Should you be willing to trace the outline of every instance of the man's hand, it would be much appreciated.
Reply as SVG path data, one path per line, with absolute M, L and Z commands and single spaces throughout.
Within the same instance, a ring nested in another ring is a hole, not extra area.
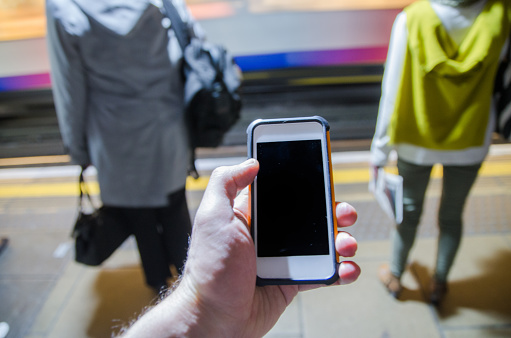
M 134 334 L 155 337 L 163 336 L 212 337 L 261 337 L 269 331 L 299 291 L 320 287 L 320 285 L 291 285 L 256 287 L 256 261 L 254 243 L 249 231 L 249 220 L 248 185 L 254 180 L 260 166 L 256 160 L 251 159 L 239 165 L 218 168 L 213 173 L 196 216 L 188 258 L 181 284 L 172 294 L 133 326 Z M 357 241 L 347 233 L 341 231 L 336 239 L 336 249 L 341 256 L 350 257 L 354 255 L 357 248 Z M 336 214 L 338 226 L 343 227 L 353 225 L 357 217 L 355 209 L 347 203 L 337 203 Z M 336 284 L 347 284 L 356 280 L 360 273 L 360 268 L 354 262 L 346 261 L 340 264 L 339 269 L 340 278 Z M 162 329 L 156 332 L 155 325 Z

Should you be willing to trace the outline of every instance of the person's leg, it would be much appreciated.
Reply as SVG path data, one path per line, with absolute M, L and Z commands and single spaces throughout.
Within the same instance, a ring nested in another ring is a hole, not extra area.
M 157 291 L 166 286 L 167 279 L 171 276 L 169 267 L 167 263 L 162 237 L 158 230 L 157 209 L 151 208 L 123 208 L 109 207 L 110 212 L 116 212 L 119 218 L 126 223 L 136 239 L 139 253 L 147 284 Z
M 432 166 L 420 166 L 409 163 L 399 159 L 397 164 L 399 173 L 403 178 L 403 222 L 395 227 L 391 236 L 392 248 L 392 254 L 390 270 L 394 276 L 400 278 L 405 269 L 409 254 L 414 242 L 418 225 L 421 217 L 425 193 L 428 185 Z
M 162 228 L 165 248 L 167 256 L 167 263 L 175 265 L 178 271 L 182 272 L 186 259 L 187 255 L 189 240 L 191 233 L 192 226 L 186 199 L 185 188 L 169 195 L 169 203 L 168 207 L 158 210 L 158 217 Z
M 401 224 L 395 226 L 391 233 L 391 256 L 390 267 L 383 265 L 379 270 L 378 274 L 379 278 L 393 297 L 398 298 L 402 290 L 400 279 L 405 269 L 410 251 L 414 243 L 417 229 L 422 212 L 424 197 L 430 177 L 432 166 L 418 166 L 399 159 L 397 164 L 399 173 L 403 178 L 403 220 Z
M 6 238 L 2 237 L 0 240 L 0 255 L 7 246 L 9 241 L 9 239 L 5 237 Z
M 435 276 L 434 277 L 436 281 L 445 283 L 449 272 L 453 263 L 461 241 L 462 231 L 462 216 L 466 200 L 471 189 L 477 177 L 478 171 L 481 165 L 480 164 L 472 166 L 444 166 L 443 179 L 443 186 L 438 218 L 439 230 L 440 232 L 439 237 Z

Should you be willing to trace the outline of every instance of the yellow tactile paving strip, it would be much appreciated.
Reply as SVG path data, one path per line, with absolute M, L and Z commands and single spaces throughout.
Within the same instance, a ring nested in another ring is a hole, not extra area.
M 23 180 L 0 180 L 0 198 L 16 198 L 39 197 L 74 196 L 78 196 L 78 188 L 76 182 L 51 182 L 43 183 L 39 180 L 35 181 Z M 334 179 L 334 184 L 342 184 L 361 183 L 368 182 L 370 177 L 367 165 L 355 168 L 339 169 L 334 169 L 333 173 Z M 480 177 L 511 177 L 511 160 L 503 161 L 488 161 L 484 163 L 480 173 Z M 197 180 L 189 177 L 186 186 L 187 190 L 192 191 L 200 191 L 205 189 L 209 181 L 209 176 L 202 176 Z M 95 180 L 88 183 L 89 191 L 92 194 L 99 194 L 99 188 L 98 183 Z M 434 179 L 442 176 L 441 167 L 434 167 L 433 174 Z

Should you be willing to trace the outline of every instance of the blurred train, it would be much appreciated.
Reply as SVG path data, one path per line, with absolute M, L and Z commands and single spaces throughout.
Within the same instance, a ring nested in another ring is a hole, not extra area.
M 222 1 L 206 0 L 187 0 L 192 13 L 203 27 L 210 41 L 223 44 L 234 56 L 244 75 L 246 91 L 267 86 L 286 88 L 300 86 L 337 85 L 359 83 L 378 83 L 381 79 L 383 64 L 385 60 L 392 24 L 398 12 L 413 0 L 226 0 Z M 13 102 L 51 102 L 51 86 L 45 36 L 44 0 L 0 0 L 0 115 L 7 110 L 1 107 Z

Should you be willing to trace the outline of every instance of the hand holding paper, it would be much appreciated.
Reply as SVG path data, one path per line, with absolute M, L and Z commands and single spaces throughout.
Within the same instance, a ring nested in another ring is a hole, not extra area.
M 402 223 L 403 213 L 403 178 L 399 175 L 386 172 L 383 168 L 372 167 L 373 171 L 372 172 L 373 178 L 370 182 L 369 186 L 369 190 L 373 192 L 378 203 L 385 213 L 398 224 Z

